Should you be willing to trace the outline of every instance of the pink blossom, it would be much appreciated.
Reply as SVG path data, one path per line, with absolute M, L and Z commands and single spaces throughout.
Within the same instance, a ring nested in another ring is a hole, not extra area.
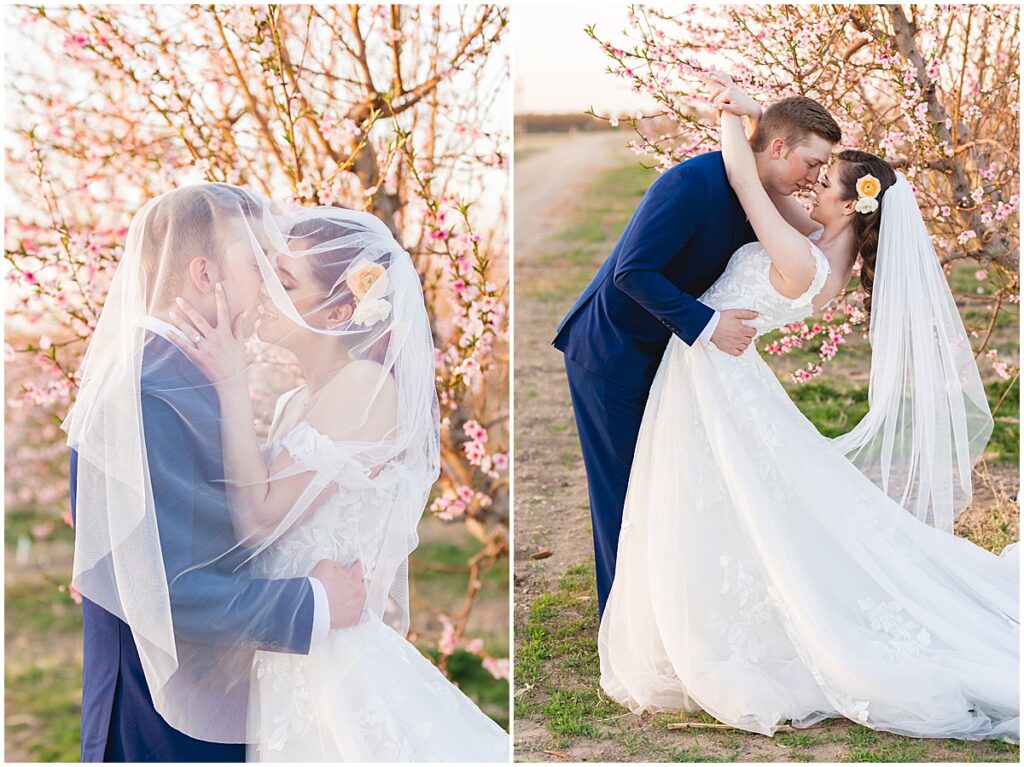
M 450 656 L 457 649 L 458 641 L 455 635 L 454 627 L 449 618 L 441 614 L 440 619 L 442 626 L 442 633 L 438 643 L 438 647 L 443 656 Z
M 496 679 L 509 679 L 509 671 L 510 665 L 508 659 L 497 659 L 490 657 L 486 657 L 482 662 L 482 666 Z

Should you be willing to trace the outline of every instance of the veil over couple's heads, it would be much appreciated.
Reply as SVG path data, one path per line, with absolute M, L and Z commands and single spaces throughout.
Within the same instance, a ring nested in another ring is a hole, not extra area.
M 181 636 L 176 594 L 189 583 L 255 577 L 262 553 L 307 520 L 336 490 L 374 492 L 377 502 L 364 523 L 373 526 L 374 551 L 359 552 L 365 570 L 366 610 L 400 628 L 408 627 L 406 559 L 417 543 L 416 528 L 439 470 L 439 426 L 434 374 L 434 346 L 419 276 L 410 257 L 383 222 L 368 213 L 332 207 L 305 208 L 273 201 L 228 184 L 205 184 L 176 189 L 151 200 L 133 217 L 123 254 L 81 368 L 81 387 L 63 427 L 78 455 L 76 544 L 73 583 L 85 596 L 131 626 L 153 700 L 168 723 L 193 737 L 222 742 L 243 742 L 245 722 L 230 714 L 245 691 L 257 641 L 207 642 Z M 222 391 L 186 351 L 210 341 L 226 312 L 244 380 L 253 392 L 254 411 L 270 420 L 271 407 L 259 412 L 259 402 L 278 403 L 274 417 L 278 438 L 305 424 L 313 427 L 297 433 L 295 451 L 266 467 L 266 497 L 286 497 L 265 533 L 254 539 L 245 534 L 248 510 L 225 502 L 225 493 L 252 483 L 220 460 L 222 434 L 230 433 Z M 166 555 L 167 514 L 194 513 L 201 504 L 228 506 L 228 529 L 203 531 L 201 562 L 184 563 Z M 175 440 L 187 451 L 203 453 L 202 474 L 180 478 L 184 509 L 156 509 L 154 498 L 167 481 L 146 457 L 152 440 Z M 187 334 L 173 332 L 182 326 L 180 296 L 193 311 L 197 329 Z M 275 346 L 288 351 L 303 373 L 269 353 Z M 155 426 L 155 414 L 172 422 L 180 435 Z M 307 385 L 305 394 L 288 394 L 299 381 Z M 313 360 L 321 379 L 306 380 Z M 264 344 L 241 345 L 254 332 Z
M 151 314 L 160 315 L 173 308 L 176 297 L 183 296 L 211 321 L 214 317 L 214 285 L 220 281 L 235 299 L 233 321 L 242 316 L 246 306 L 254 304 L 259 288 L 259 277 L 252 254 L 253 244 L 245 234 L 260 231 L 255 224 L 261 215 L 262 206 L 258 199 L 243 189 L 225 184 L 212 183 L 175 189 L 152 200 L 136 217 L 125 249 L 138 249 L 140 273 L 146 303 Z

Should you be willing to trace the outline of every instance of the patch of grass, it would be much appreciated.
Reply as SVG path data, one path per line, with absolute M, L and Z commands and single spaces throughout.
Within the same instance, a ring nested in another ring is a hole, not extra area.
M 552 279 L 537 277 L 528 285 L 519 287 L 528 297 L 550 303 L 557 313 L 567 311 L 571 304 L 592 278 L 624 229 L 636 206 L 656 177 L 654 172 L 631 162 L 625 165 L 605 171 L 584 193 L 574 224 L 560 235 L 565 247 L 553 249 L 538 260 L 538 265 L 558 268 L 552 271 Z
M 787 391 L 800 410 L 825 437 L 833 438 L 849 431 L 861 420 L 868 410 L 868 386 L 845 386 L 834 380 L 819 378 L 803 384 L 789 384 Z M 1019 462 L 1020 427 L 1019 420 L 1019 378 L 1012 381 L 993 381 L 985 385 L 986 393 L 991 409 L 999 405 L 994 417 L 995 422 L 992 436 L 986 449 L 986 458 L 993 463 L 1005 462 L 1015 464 Z
M 7 510 L 4 517 L 4 538 L 5 546 L 11 547 L 16 545 L 19 539 L 24 538 L 33 539 L 32 529 L 41 524 L 49 522 L 53 524 L 53 532 L 44 540 L 48 543 L 74 543 L 74 534 L 72 528 L 62 522 L 58 513 L 46 513 L 28 509 Z
M 5 685 L 6 755 L 8 760 L 29 758 L 41 761 L 79 761 L 82 670 L 78 652 L 81 640 L 81 608 L 59 587 L 67 582 L 71 562 L 53 561 L 46 568 L 31 566 L 23 570 L 13 567 L 13 546 L 8 546 L 5 586 Z M 25 529 L 54 517 L 49 513 L 35 513 L 33 518 L 20 514 L 15 527 Z M 53 537 L 36 547 L 48 546 L 55 552 L 70 556 L 70 545 L 50 542 L 60 534 L 56 531 Z
M 843 762 L 914 762 L 925 761 L 931 751 L 929 741 L 874 732 L 865 728 L 857 728 L 850 731 L 847 740 L 849 748 L 843 758 Z
M 59 662 L 48 666 L 31 666 L 19 673 L 6 672 L 5 681 L 5 701 L 8 715 L 15 710 L 19 713 L 12 725 L 10 718 L 7 725 L 7 740 L 21 740 L 26 733 L 34 733 L 26 744 L 29 752 L 40 762 L 77 762 L 80 754 L 81 670 L 80 664 Z
M 994 413 L 994 426 L 993 433 L 985 452 L 986 459 L 995 462 L 1019 463 L 1020 437 L 1019 411 L 1020 405 L 1020 383 L 1018 377 L 1011 382 L 1001 381 L 987 383 L 985 387 L 990 407 L 995 408 L 998 402 L 998 409 Z
M 817 379 L 804 384 L 794 384 L 786 389 L 801 411 L 815 426 L 821 433 L 830 438 L 838 436 L 849 431 L 861 420 L 868 410 L 867 387 L 842 387 Z
M 596 737 L 598 733 L 593 716 L 594 709 L 588 694 L 561 690 L 554 690 L 539 710 L 546 718 L 546 724 L 553 734 L 562 735 Z
M 819 745 L 824 742 L 821 737 L 808 733 L 779 733 L 774 737 L 775 742 L 788 747 L 803 748 Z

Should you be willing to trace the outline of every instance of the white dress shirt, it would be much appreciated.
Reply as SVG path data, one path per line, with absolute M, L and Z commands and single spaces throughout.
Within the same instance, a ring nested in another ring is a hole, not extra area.
M 704 329 L 698 337 L 699 341 L 706 346 L 711 340 L 711 338 L 721 318 L 720 312 L 716 310 Z
M 327 635 L 330 629 L 330 607 L 326 590 L 321 581 L 311 575 L 308 580 L 312 589 L 314 604 L 314 609 L 311 636 L 311 643 L 322 641 Z M 142 323 L 145 328 L 173 343 L 170 335 L 175 335 L 186 341 L 190 340 L 179 328 L 157 317 L 151 316 L 146 316 Z

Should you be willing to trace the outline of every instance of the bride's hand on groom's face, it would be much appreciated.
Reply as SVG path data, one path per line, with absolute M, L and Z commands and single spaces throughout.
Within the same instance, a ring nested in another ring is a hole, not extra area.
M 170 313 L 171 320 L 189 340 L 176 342 L 215 386 L 244 383 L 246 365 L 242 329 L 245 313 L 238 316 L 233 327 L 227 300 L 221 282 L 215 285 L 216 325 L 212 327 L 198 310 L 182 298 L 176 298 L 178 310 Z

